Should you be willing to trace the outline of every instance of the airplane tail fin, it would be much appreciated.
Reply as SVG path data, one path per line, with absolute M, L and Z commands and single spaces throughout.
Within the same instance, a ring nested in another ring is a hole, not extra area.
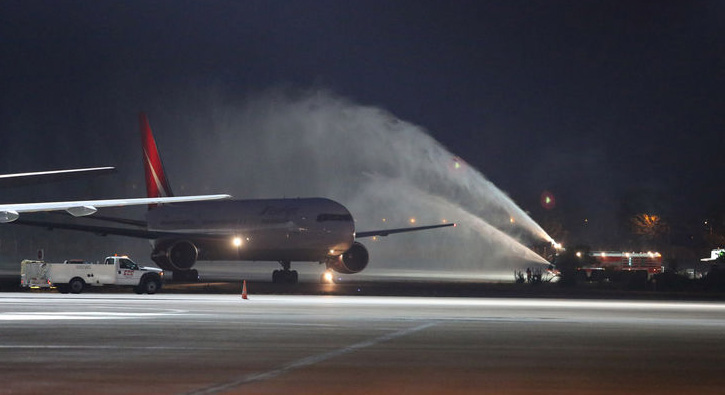
M 146 114 L 142 111 L 139 115 L 139 121 L 142 143 L 145 174 L 147 192 L 147 196 L 151 198 L 156 197 L 169 197 L 174 196 L 166 177 L 163 165 Z M 150 209 L 156 205 L 149 205 Z

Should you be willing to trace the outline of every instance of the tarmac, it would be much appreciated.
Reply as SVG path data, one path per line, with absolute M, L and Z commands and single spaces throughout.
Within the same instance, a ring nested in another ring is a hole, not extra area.
M 725 352 L 725 303 L 718 301 L 682 301 L 562 299 L 556 296 L 519 298 L 447 295 L 457 286 L 420 285 L 424 290 L 433 287 L 441 296 L 371 296 L 373 284 L 346 284 L 348 296 L 326 293 L 301 295 L 305 287 L 275 287 L 271 284 L 248 283 L 248 300 L 241 299 L 241 283 L 170 284 L 157 295 L 137 295 L 127 289 L 100 288 L 76 296 L 49 291 L 0 292 L 0 379 L 4 384 L 0 393 L 158 393 L 162 394 L 269 393 L 336 394 L 402 393 L 591 394 L 604 393 L 721 394 L 725 379 L 721 373 Z M 277 293 L 264 295 L 264 286 Z

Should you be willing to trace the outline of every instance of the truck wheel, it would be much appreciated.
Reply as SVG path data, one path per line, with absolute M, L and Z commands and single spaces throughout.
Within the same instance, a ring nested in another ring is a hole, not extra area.
M 77 278 L 73 278 L 69 283 L 69 288 L 70 292 L 75 294 L 79 294 L 83 291 L 84 285 L 84 283 L 82 279 Z
M 146 279 L 141 288 L 144 293 L 151 294 L 155 294 L 161 287 L 161 285 L 159 281 L 155 279 Z

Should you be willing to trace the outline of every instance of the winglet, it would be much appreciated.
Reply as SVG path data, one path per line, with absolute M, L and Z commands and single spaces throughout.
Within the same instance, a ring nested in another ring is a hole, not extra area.
M 149 198 L 162 197 L 169 197 L 174 196 L 166 177 L 164 169 L 146 114 L 142 111 L 139 115 L 139 121 L 143 151 L 143 157 L 146 181 L 147 195 Z

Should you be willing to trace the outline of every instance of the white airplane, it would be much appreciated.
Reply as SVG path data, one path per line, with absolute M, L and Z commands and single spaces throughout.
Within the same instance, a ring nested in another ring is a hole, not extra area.
M 31 203 L 0 204 L 0 223 L 12 222 L 18 219 L 21 213 L 48 211 L 66 211 L 76 217 L 89 215 L 97 212 L 97 208 L 166 203 L 224 199 L 230 198 L 230 195 L 207 195 L 176 197 L 133 198 L 127 199 L 92 200 Z M 44 183 L 58 181 L 85 175 L 105 174 L 114 171 L 114 167 L 89 168 L 22 173 L 6 174 L 0 175 L 0 186 L 14 186 L 32 183 Z
M 326 198 L 298 198 L 294 199 L 270 199 L 211 201 L 176 204 L 165 204 L 150 208 L 144 221 L 104 217 L 88 217 L 135 226 L 121 228 L 69 223 L 63 224 L 23 220 L 17 222 L 22 224 L 94 232 L 102 235 L 111 234 L 149 239 L 153 240 L 152 259 L 161 269 L 174 271 L 174 279 L 198 279 L 198 273 L 193 267 L 197 261 L 229 260 L 234 261 L 278 261 L 283 269 L 273 271 L 273 282 L 297 283 L 297 271 L 290 270 L 291 262 L 295 261 L 324 263 L 329 270 L 347 274 L 358 273 L 367 267 L 369 257 L 367 249 L 355 239 L 450 226 L 456 225 L 449 223 L 416 227 L 356 232 L 352 215 L 342 204 Z M 173 197 L 146 115 L 141 112 L 140 122 L 148 198 Z

